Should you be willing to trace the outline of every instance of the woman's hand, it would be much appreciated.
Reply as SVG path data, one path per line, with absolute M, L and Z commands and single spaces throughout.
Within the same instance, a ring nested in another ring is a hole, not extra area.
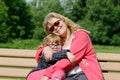
M 75 57 L 71 52 L 67 52 L 67 56 L 71 63 L 75 64 L 76 62 Z
M 52 58 L 53 51 L 52 50 L 49 46 L 47 46 L 43 49 L 43 53 L 45 57 L 46 61 L 50 61 Z
M 46 76 L 42 76 L 41 80 L 47 80 L 50 79 Z

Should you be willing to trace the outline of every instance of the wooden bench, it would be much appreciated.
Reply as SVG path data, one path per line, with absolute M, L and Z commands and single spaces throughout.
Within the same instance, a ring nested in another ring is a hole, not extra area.
M 25 80 L 25 78 L 31 69 L 37 65 L 36 61 L 35 60 L 35 54 L 36 50 L 29 50 L 13 49 L 0 49 L 0 80 Z M 105 80 L 120 80 L 119 77 L 120 79 L 120 54 L 118 53 L 119 54 L 103 53 L 97 53 L 97 56 L 101 66 Z

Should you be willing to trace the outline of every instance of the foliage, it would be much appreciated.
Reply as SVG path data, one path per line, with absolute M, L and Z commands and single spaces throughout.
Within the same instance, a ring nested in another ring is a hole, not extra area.
M 9 33 L 9 27 L 8 29 L 6 23 L 8 16 L 8 12 L 7 14 L 8 8 L 5 4 L 3 0 L 0 0 L 0 41 L 6 41 L 6 37 L 7 38 L 9 34 L 8 31 Z
M 70 19 L 72 19 L 76 22 L 77 20 L 77 23 L 83 26 L 83 27 L 91 32 L 91 37 L 94 44 L 109 45 L 116 45 L 116 46 L 120 45 L 120 21 L 119 23 L 120 19 L 120 1 L 118 0 L 102 0 L 104 1 L 98 0 L 76 0 L 73 6 L 73 9 L 71 13 L 70 14 L 72 15 L 68 16 L 72 18 Z
M 114 41 L 113 36 L 117 34 L 119 36 L 120 36 L 120 32 L 119 34 L 120 28 L 120 21 L 119 23 L 120 15 L 120 9 L 118 9 L 118 7 L 120 8 L 120 5 L 113 4 L 115 3 L 112 1 L 116 1 L 114 0 L 102 0 L 104 1 L 96 0 L 92 2 L 94 3 L 89 3 L 91 2 L 88 0 L 88 3 L 90 4 L 86 5 L 90 7 L 88 7 L 89 10 L 87 16 L 88 19 L 94 24 L 92 30 L 93 28 L 92 33 L 93 31 L 92 39 L 93 37 L 93 42 L 95 42 L 99 44 L 103 44 L 112 45 L 114 44 L 113 43 L 110 43 Z M 113 45 L 120 45 L 120 41 L 118 44 L 115 44 Z M 119 37 L 118 40 L 120 39 Z
M 80 20 L 84 18 L 86 14 L 87 11 L 86 11 L 86 0 L 75 0 L 75 2 L 72 1 L 71 2 L 68 0 L 67 5 L 72 5 L 73 8 L 72 9 L 70 13 L 68 13 L 66 16 L 68 15 L 68 17 L 70 17 L 73 21 L 77 22 L 78 20 Z M 69 15 L 68 15 L 69 14 Z
M 43 38 L 45 35 L 45 33 L 43 29 L 43 25 L 42 24 L 45 16 L 50 12 L 64 13 L 63 12 L 64 10 L 63 9 L 60 5 L 60 1 L 58 0 L 48 0 L 50 1 L 46 0 L 39 0 L 36 4 L 36 0 L 34 0 L 33 3 L 30 4 L 33 12 L 34 14 L 33 13 L 34 19 L 34 20 L 36 23 L 36 27 L 34 31 L 34 35 L 33 38 L 36 39 L 43 39 Z
M 30 9 L 28 5 L 27 7 L 25 0 L 1 0 L 0 3 L 4 4 L 0 6 L 5 6 L 3 7 L 2 7 L 2 11 L 5 12 L 0 14 L 4 16 L 0 16 L 0 17 L 5 20 L 1 20 L 0 18 L 0 22 L 2 22 L 2 25 L 0 25 L 0 29 L 4 35 L 2 35 L 0 40 L 6 41 L 10 39 L 19 38 L 23 39 L 28 38 L 32 38 L 33 31 L 34 27 L 34 24 L 32 20 L 32 14 L 30 13 Z
M 108 45 L 120 46 L 120 4 L 120 0 L 77 0 L 33 0 L 29 3 L 26 3 L 25 0 L 0 0 L 0 42 L 3 42 L 18 38 L 21 39 L 27 39 L 31 38 L 36 39 L 43 39 L 46 34 L 45 34 L 42 23 L 43 23 L 44 17 L 50 12 L 56 12 L 66 16 L 73 20 L 75 22 L 79 24 L 84 28 L 90 31 L 92 33 L 90 34 L 93 44 Z

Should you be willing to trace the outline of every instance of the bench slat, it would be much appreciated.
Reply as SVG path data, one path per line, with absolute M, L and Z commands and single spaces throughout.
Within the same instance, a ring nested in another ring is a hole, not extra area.
M 19 78 L 18 79 L 14 78 L 5 78 L 7 77 L 1 78 L 0 76 L 0 80 L 24 80 Z
M 28 73 L 29 73 L 31 69 L 23 69 L 9 68 L 0 68 L 0 76 L 7 77 L 18 77 L 23 78 L 21 77 L 26 77 Z
M 120 62 L 120 54 L 117 54 L 113 53 L 115 54 L 109 53 L 97 53 L 97 56 L 98 60 L 105 61 L 116 61 Z
M 103 73 L 104 77 L 105 80 L 120 80 L 120 73 Z
M 0 72 L 1 70 L 0 75 L 0 76 L 9 77 L 17 77 L 15 78 L 20 77 L 21 78 L 26 77 L 30 70 L 31 69 L 17 69 L 13 68 L 15 69 L 10 68 L 12 69 L 8 68 L 0 68 Z M 119 80 L 119 78 L 120 74 L 118 73 L 103 73 L 105 80 Z M 6 72 L 7 72 L 7 73 L 6 74 Z M 16 74 L 16 72 L 17 72 L 17 73 Z
M 100 65 L 103 71 L 115 71 L 120 72 L 120 63 L 108 62 L 100 62 Z
M 14 79 L 10 79 L 0 78 L 0 80 L 16 80 Z
M 18 58 L 12 58 L 0 57 L 0 65 L 5 66 L 15 66 L 28 67 L 36 67 L 34 66 L 38 64 L 36 63 L 35 59 L 30 59 L 22 58 L 24 59 Z M 120 71 L 120 63 L 106 62 L 100 62 L 100 63 L 102 70 L 107 71 Z M 111 68 L 111 66 L 112 66 L 112 67 Z
M 15 49 L 0 49 L 0 56 L 7 56 L 20 57 L 29 57 L 34 58 L 35 56 L 35 54 L 36 50 L 29 50 Z
M 3 66 L 12 66 L 25 67 L 35 67 L 37 64 L 35 60 L 35 59 L 21 58 L 10 58 L 4 57 L 0 57 L 0 65 Z

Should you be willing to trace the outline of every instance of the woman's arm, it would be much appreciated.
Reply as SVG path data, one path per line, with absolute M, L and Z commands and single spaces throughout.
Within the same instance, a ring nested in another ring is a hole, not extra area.
M 42 47 L 38 48 L 38 50 L 36 52 L 35 58 L 38 63 L 42 54 L 42 52 L 44 48 L 45 47 Z
M 79 63 L 82 59 L 85 54 L 87 46 L 87 44 L 88 44 L 90 40 L 89 39 L 88 33 L 82 30 L 78 31 L 74 34 L 74 37 L 71 44 L 70 48 L 71 52 L 75 57 L 76 61 Z M 71 63 L 68 59 L 64 59 L 57 61 L 55 65 L 54 63 L 54 65 L 49 67 L 50 68 L 47 68 L 44 75 L 50 77 L 53 72 L 59 69 L 63 69 L 63 70 L 67 71 L 71 69 L 71 67 L 73 67 Z
M 41 47 L 37 50 L 36 55 L 35 57 L 37 62 L 38 62 L 42 54 L 46 55 L 45 56 L 45 58 L 48 62 L 49 61 L 52 59 L 52 53 L 53 55 L 52 49 L 48 46 L 44 46 L 46 47 Z

